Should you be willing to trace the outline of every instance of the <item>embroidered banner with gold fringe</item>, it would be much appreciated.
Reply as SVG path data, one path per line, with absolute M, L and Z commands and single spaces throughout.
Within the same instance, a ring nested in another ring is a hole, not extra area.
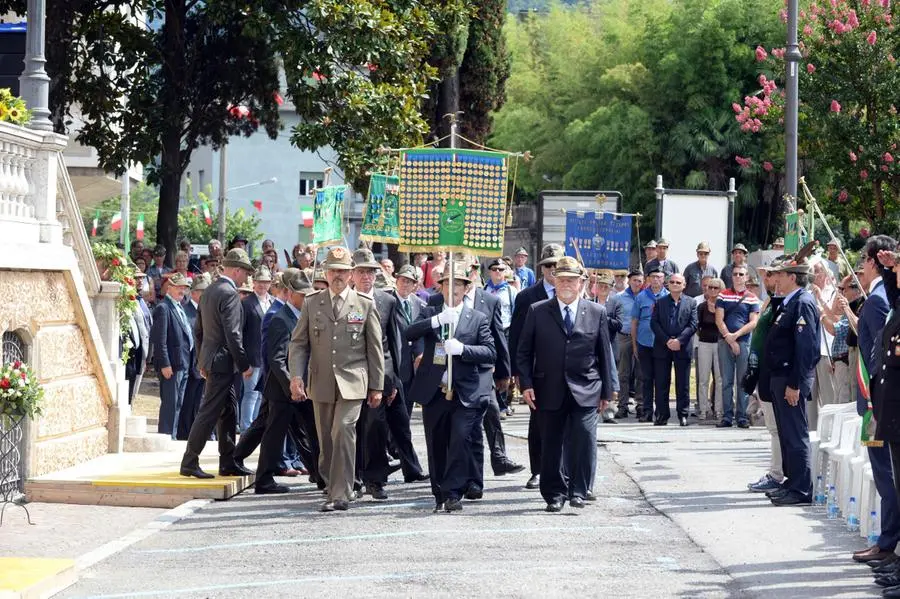
M 316 190 L 313 211 L 313 225 L 312 240 L 319 245 L 341 242 L 343 238 L 342 231 L 342 224 L 344 208 L 346 185 L 323 187 Z
M 431 251 L 435 250 L 472 252 L 480 256 L 501 256 L 503 252 L 504 232 L 508 186 L 508 159 L 505 153 L 457 149 L 414 149 L 401 152 L 399 212 L 399 238 L 402 251 Z
M 388 175 L 384 173 L 373 173 L 371 177 L 359 238 L 364 241 L 400 244 L 399 221 L 399 177 Z

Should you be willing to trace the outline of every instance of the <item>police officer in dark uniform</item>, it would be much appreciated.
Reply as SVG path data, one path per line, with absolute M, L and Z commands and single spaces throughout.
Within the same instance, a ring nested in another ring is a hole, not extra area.
M 772 324 L 765 346 L 765 361 L 769 370 L 771 395 L 783 459 L 784 480 L 780 488 L 765 494 L 775 506 L 810 504 L 812 497 L 812 482 L 809 462 L 810 450 L 807 413 L 807 402 L 810 398 L 819 354 L 819 312 L 814 298 L 805 288 L 810 281 L 812 270 L 807 258 L 814 244 L 809 244 L 800 251 L 795 258 L 787 260 L 774 271 L 778 288 L 784 297 L 781 310 Z

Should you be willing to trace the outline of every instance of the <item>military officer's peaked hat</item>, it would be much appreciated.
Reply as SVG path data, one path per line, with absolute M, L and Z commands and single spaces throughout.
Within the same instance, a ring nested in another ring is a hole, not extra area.
M 367 248 L 360 248 L 355 251 L 352 256 L 352 260 L 354 268 L 366 268 L 381 269 L 381 265 L 376 261 L 373 252 Z
M 330 250 L 326 256 L 323 267 L 326 270 L 351 270 L 353 267 L 353 263 L 350 251 L 344 247 L 335 247 Z
M 577 260 L 568 256 L 564 256 L 557 261 L 554 271 L 554 275 L 556 278 L 565 277 L 576 277 L 580 278 L 584 276 L 584 270 Z
M 552 243 L 545 246 L 542 250 L 539 265 L 546 266 L 551 266 L 556 264 L 559 260 L 565 256 L 565 250 L 562 245 Z
M 457 261 L 458 262 L 454 262 L 453 274 L 453 278 L 467 283 L 471 283 L 471 280 L 469 276 L 469 270 L 466 263 Z M 448 280 L 450 277 L 449 268 L 447 268 L 437 282 L 442 282 Z

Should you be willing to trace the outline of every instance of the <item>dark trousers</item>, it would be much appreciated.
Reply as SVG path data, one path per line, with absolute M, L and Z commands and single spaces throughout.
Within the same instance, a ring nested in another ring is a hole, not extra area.
M 260 454 L 257 471 L 256 482 L 257 487 L 269 486 L 275 483 L 274 476 L 280 471 L 285 439 L 294 412 L 295 406 L 289 402 L 281 401 L 268 401 L 263 399 L 258 416 L 251 425 L 251 429 L 263 416 L 263 412 L 265 408 L 266 416 L 260 446 Z M 242 435 L 238 447 L 235 451 L 236 457 L 246 435 Z
M 361 464 L 359 479 L 363 483 L 384 485 L 387 481 L 389 474 L 388 443 L 392 439 L 398 451 L 404 477 L 409 478 L 422 474 L 422 469 L 411 439 L 409 416 L 402 391 L 398 390 L 398 394 L 389 407 L 384 400 L 378 408 L 370 408 L 364 404 L 360 420 L 363 431 L 360 437 L 360 427 L 358 423 L 358 464 Z
M 812 482 L 809 462 L 810 450 L 807 413 L 807 402 L 810 397 L 811 382 L 801 383 L 800 400 L 797 406 L 790 406 L 785 399 L 785 391 L 788 378 L 778 375 L 772 375 L 770 384 L 773 398 L 773 408 L 778 430 L 783 459 L 783 470 L 786 480 L 782 487 L 805 498 L 810 497 L 812 492 Z
M 530 469 L 533 476 L 541 474 L 541 454 L 542 446 L 540 429 L 536 415 L 536 410 L 530 409 L 528 429 L 528 445 Z
M 676 413 L 678 417 L 687 417 L 689 413 L 689 393 L 690 359 L 676 359 L 673 353 L 669 353 L 665 358 L 655 358 L 654 365 L 656 383 L 655 392 L 656 418 L 667 421 L 671 416 L 670 407 L 670 392 L 671 374 L 673 363 L 675 370 L 676 404 Z
M 442 503 L 448 498 L 443 495 L 442 484 L 446 475 L 449 455 L 451 423 L 453 412 L 457 404 L 453 401 L 445 401 L 443 392 L 439 391 L 431 402 L 422 406 L 422 416 L 425 435 L 427 458 L 431 476 L 430 481 L 432 493 L 437 504 Z
M 392 443 L 396 449 L 401 465 L 401 472 L 406 480 L 423 474 L 423 470 L 411 438 L 410 416 L 405 392 L 399 392 L 392 405 L 385 405 L 385 415 Z
M 900 508 L 897 490 L 900 486 L 900 442 L 891 442 L 882 447 L 867 447 L 872 468 L 874 481 L 881 498 L 880 516 L 881 520 L 881 531 L 877 545 L 883 550 L 892 552 L 900 540 Z
M 181 371 L 174 371 L 171 377 L 167 379 L 160 374 L 159 378 L 160 396 L 160 406 L 158 418 L 158 433 L 170 435 L 175 440 L 179 418 L 185 394 L 187 382 L 187 371 Z
M 216 430 L 220 457 L 220 468 L 232 468 L 234 464 L 235 434 L 237 423 L 237 400 L 233 376 L 229 374 L 210 373 L 206 381 L 203 399 L 189 436 L 186 450 L 181 464 L 182 468 L 194 469 L 199 468 L 199 456 L 214 429 Z
M 472 406 L 468 407 L 461 404 L 456 394 L 452 402 L 457 404 L 451 417 L 450 442 L 446 474 L 440 486 L 445 499 L 461 497 L 472 481 L 483 489 L 483 422 L 488 403 L 494 400 L 493 395 L 482 396 L 471 401 Z M 473 480 L 472 473 L 476 473 L 477 479 Z
M 311 400 L 293 404 L 293 416 L 289 424 L 288 433 L 304 466 L 314 480 L 318 480 L 319 476 L 318 464 L 320 451 L 315 422 L 314 406 Z
M 205 380 L 199 377 L 188 376 L 184 398 L 179 416 L 177 435 L 177 440 L 187 440 L 192 426 L 198 412 L 202 398 Z
M 402 383 L 403 387 L 405 404 L 408 416 L 411 420 L 411 416 L 413 409 L 415 401 L 410 395 L 410 390 L 412 386 L 413 380 L 411 377 L 411 379 Z
M 507 461 L 505 442 L 505 437 L 502 428 L 500 416 L 500 407 L 495 393 L 489 399 L 486 409 L 483 422 L 484 432 L 490 453 L 490 461 L 493 469 L 497 469 L 502 464 Z M 481 468 L 482 476 L 478 484 L 483 486 L 483 463 Z
M 540 490 L 543 497 L 548 503 L 578 497 L 584 499 L 592 485 L 594 461 L 591 454 L 596 454 L 595 433 L 597 422 L 597 406 L 583 407 L 577 403 L 570 391 L 566 388 L 562 406 L 555 410 L 538 409 L 537 416 L 541 432 L 542 445 Z
M 638 358 L 640 362 L 640 372 L 643 392 L 642 403 L 643 412 L 641 416 L 648 417 L 653 417 L 654 401 L 654 386 L 655 364 L 652 347 L 648 347 L 638 344 Z

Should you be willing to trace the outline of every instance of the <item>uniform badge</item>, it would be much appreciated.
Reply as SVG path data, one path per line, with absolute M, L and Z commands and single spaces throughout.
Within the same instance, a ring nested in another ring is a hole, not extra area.
M 435 347 L 434 357 L 433 362 L 436 365 L 440 365 L 442 366 L 447 364 L 447 356 L 445 348 L 443 343 L 438 343 Z
M 802 315 L 798 319 L 796 325 L 797 323 L 798 327 L 801 327 L 807 324 L 807 323 Z
M 348 324 L 362 324 L 364 321 L 364 315 L 359 312 L 350 312 L 347 317 L 348 321 Z

